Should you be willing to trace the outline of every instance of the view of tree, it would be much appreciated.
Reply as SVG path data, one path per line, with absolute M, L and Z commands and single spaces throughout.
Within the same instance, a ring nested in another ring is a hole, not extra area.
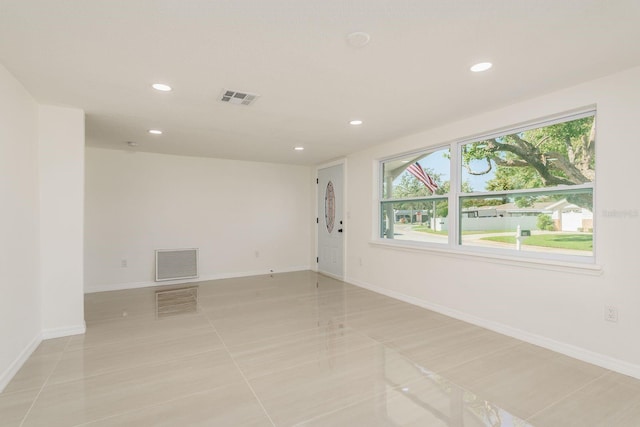
M 490 238 L 493 246 L 498 243 L 509 247 L 513 245 L 513 229 L 517 226 L 535 230 L 563 232 L 563 241 L 555 239 L 557 233 L 541 233 L 538 240 L 529 237 L 527 245 L 571 251 L 591 251 L 592 237 L 582 234 L 583 230 L 592 231 L 592 218 L 586 210 L 593 211 L 593 192 L 591 183 L 595 181 L 595 116 L 590 116 L 570 121 L 512 133 L 462 145 L 458 168 L 462 165 L 460 204 L 461 211 L 448 220 L 457 227 L 465 244 L 484 246 L 486 242 L 478 243 L 470 236 L 474 234 L 497 234 Z M 450 188 L 449 173 L 459 173 L 451 163 L 450 150 L 455 148 L 453 142 L 449 148 L 429 153 L 419 153 L 383 162 L 382 208 L 381 235 L 388 238 L 399 236 L 406 240 L 423 240 L 415 237 L 416 233 L 430 233 L 430 240 L 449 230 L 447 221 L 433 222 L 434 218 L 448 218 Z M 395 225 L 399 223 L 416 222 L 423 223 L 419 226 Z M 437 185 L 435 192 L 431 193 L 431 178 Z M 430 177 L 422 176 L 418 166 Z M 585 209 L 576 209 L 572 204 Z
M 591 116 L 580 119 L 516 133 L 465 145 L 462 150 L 463 165 L 470 175 L 485 175 L 493 171 L 493 178 L 487 182 L 485 190 L 494 191 L 535 188 L 582 184 L 593 181 L 595 177 L 595 118 Z M 570 196 L 571 202 L 592 209 L 592 198 L 590 194 L 578 194 Z M 479 163 L 485 165 L 479 170 L 473 169 Z M 524 199 L 518 202 L 526 207 L 528 201 Z
M 421 182 L 412 175 L 405 173 L 400 176 L 400 181 L 394 184 L 392 195 L 393 198 L 424 197 L 432 195 L 431 191 Z M 439 187 L 436 193 L 442 194 L 440 176 L 435 174 L 431 170 L 425 169 L 426 173 L 430 175 L 438 185 Z M 402 209 L 407 209 L 406 207 L 402 207 Z
M 412 175 L 407 173 L 401 175 L 399 182 L 394 183 L 393 192 L 393 198 L 401 198 L 422 197 L 434 195 L 445 195 L 449 193 L 450 189 L 450 181 L 442 181 L 441 175 L 428 168 L 424 168 L 425 172 L 437 183 L 438 188 L 434 194 L 421 182 Z M 424 209 L 425 205 L 425 201 L 409 201 L 395 204 L 396 209 L 409 210 L 413 209 L 415 210 Z M 448 213 L 448 200 L 442 200 L 435 203 L 436 217 L 447 217 Z M 463 191 L 471 192 L 471 186 L 467 181 L 462 184 Z
M 408 173 L 403 173 L 399 178 L 399 182 L 394 183 L 393 192 L 393 198 L 406 198 L 431 196 L 432 192 L 421 182 L 412 175 Z M 446 200 L 437 202 L 415 201 L 411 201 L 396 203 L 394 207 L 401 210 L 428 210 L 429 214 L 421 220 L 428 222 L 433 214 L 433 206 L 437 212 L 443 210 L 443 203 L 445 211 L 448 204 Z M 436 194 L 446 194 L 448 187 L 444 188 L 440 175 L 425 167 L 425 172 L 437 183 L 438 187 Z
M 508 198 L 497 198 L 493 197 L 491 198 L 467 198 L 462 200 L 462 207 L 465 208 L 481 207 L 502 205 L 509 202 Z

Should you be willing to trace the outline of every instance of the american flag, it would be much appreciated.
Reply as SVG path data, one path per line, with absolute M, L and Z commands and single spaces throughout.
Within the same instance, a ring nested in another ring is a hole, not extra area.
M 438 186 L 434 180 L 425 172 L 418 162 L 416 162 L 407 167 L 407 170 L 426 186 L 433 194 L 437 190 Z

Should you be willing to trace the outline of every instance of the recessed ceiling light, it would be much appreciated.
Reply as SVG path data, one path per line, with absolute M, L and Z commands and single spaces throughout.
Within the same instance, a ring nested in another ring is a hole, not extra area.
M 161 135 L 163 132 L 160 130 L 154 129 L 152 129 L 147 131 L 151 134 L 157 135 Z
M 166 91 L 164 92 L 170 91 L 173 89 L 168 85 L 160 83 L 156 83 L 152 85 L 153 88 L 159 91 Z
M 492 63 L 488 62 L 483 62 L 475 64 L 469 69 L 473 72 L 480 72 L 485 71 L 491 68 L 492 67 Z
M 352 120 L 348 123 L 351 125 L 356 126 L 363 124 L 363 121 L 358 119 L 354 119 L 356 120 Z
M 299 151 L 303 151 L 304 149 L 305 148 L 301 146 L 298 146 L 294 147 L 294 150 Z

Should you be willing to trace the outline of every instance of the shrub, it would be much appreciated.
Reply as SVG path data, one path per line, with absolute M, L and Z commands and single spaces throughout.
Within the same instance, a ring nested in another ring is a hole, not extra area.
M 553 231 L 554 229 L 554 223 L 550 216 L 546 214 L 539 214 L 537 218 L 537 226 L 539 230 Z

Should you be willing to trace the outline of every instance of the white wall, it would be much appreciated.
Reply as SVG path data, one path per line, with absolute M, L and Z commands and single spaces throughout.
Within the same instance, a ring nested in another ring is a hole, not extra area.
M 38 110 L 39 143 L 40 234 L 41 238 L 40 257 L 41 261 L 40 277 L 43 294 L 42 312 L 43 316 L 43 337 L 50 338 L 84 332 L 83 265 L 84 161 L 84 114 L 82 110 L 50 106 L 40 106 Z
M 144 153 L 140 152 L 87 148 L 86 155 L 85 292 L 151 285 L 154 277 L 154 250 L 166 248 L 200 248 L 200 280 L 255 274 L 266 274 L 271 269 L 280 272 L 309 268 L 311 233 L 310 167 Z M 128 267 L 121 266 L 124 259 Z
M 4 67 L 0 66 L 0 213 L 0 392 L 43 339 L 84 332 L 82 259 L 84 118 L 82 110 L 38 105 L 24 88 Z
M 440 311 L 640 378 L 640 341 L 637 334 L 640 321 L 640 263 L 638 257 L 640 238 L 640 195 L 635 182 L 640 160 L 638 120 L 640 116 L 640 67 L 621 73 L 406 137 L 348 157 L 347 183 L 349 196 L 347 210 L 351 219 L 348 226 L 347 281 L 372 288 Z M 597 263 L 602 267 L 600 272 L 514 263 L 426 251 L 405 251 L 370 244 L 374 233 L 376 184 L 374 178 L 378 158 L 406 151 L 439 144 L 597 103 L 597 173 L 595 209 Z M 604 305 L 615 305 L 619 310 L 619 323 L 604 322 Z
M 37 104 L 19 83 L 0 64 L 0 254 L 0 392 L 40 341 L 41 323 L 41 291 L 39 285 L 38 214 L 37 131 Z

